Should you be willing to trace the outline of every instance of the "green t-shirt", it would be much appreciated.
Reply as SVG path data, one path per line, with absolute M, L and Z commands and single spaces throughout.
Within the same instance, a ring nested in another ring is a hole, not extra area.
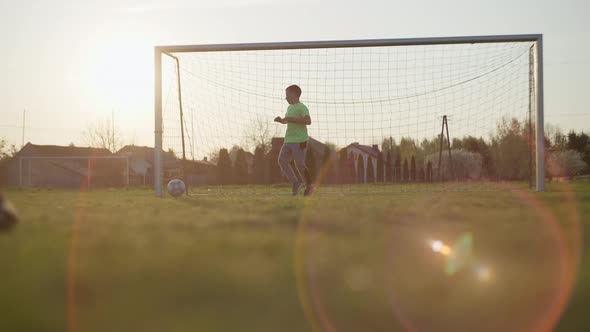
M 291 123 L 287 123 L 287 126 L 284 143 L 297 143 L 306 142 L 309 138 L 306 125 L 302 124 Z M 286 117 L 303 118 L 310 115 L 307 107 L 302 103 L 296 103 L 298 104 L 289 105 L 287 110 Z

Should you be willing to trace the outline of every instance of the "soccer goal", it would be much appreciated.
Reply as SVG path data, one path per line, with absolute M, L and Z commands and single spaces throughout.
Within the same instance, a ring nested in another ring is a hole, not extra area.
M 294 83 L 302 88 L 301 100 L 309 109 L 312 121 L 306 159 L 317 182 L 332 187 L 372 185 L 381 188 L 409 187 L 429 189 L 453 186 L 484 188 L 484 184 L 505 181 L 521 182 L 539 191 L 544 191 L 544 163 L 542 34 L 459 37 L 205 45 L 157 46 L 155 50 L 155 194 L 161 196 L 168 156 L 180 161 L 181 169 L 178 173 L 194 191 L 204 187 L 252 184 L 286 183 L 276 162 L 286 126 L 272 122 L 276 116 L 284 116 L 286 109 L 285 88 Z

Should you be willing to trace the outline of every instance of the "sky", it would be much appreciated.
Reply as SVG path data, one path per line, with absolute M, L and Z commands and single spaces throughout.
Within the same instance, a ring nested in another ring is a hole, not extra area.
M 300 0 L 170 0 L 134 1 L 124 0 L 84 1 L 80 0 L 12 1 L 0 0 L 0 38 L 2 45 L 0 57 L 0 138 L 19 146 L 22 142 L 23 111 L 26 110 L 24 143 L 63 145 L 73 143 L 78 146 L 87 145 L 83 133 L 90 125 L 113 118 L 126 144 L 154 146 L 153 47 L 157 45 L 205 44 L 364 39 L 540 33 L 544 34 L 545 121 L 564 130 L 590 131 L 590 110 L 585 99 L 590 75 L 590 24 L 586 17 L 590 10 L 590 2 L 582 0 L 504 0 L 486 1 L 464 0 L 399 1 L 385 0 L 344 1 Z

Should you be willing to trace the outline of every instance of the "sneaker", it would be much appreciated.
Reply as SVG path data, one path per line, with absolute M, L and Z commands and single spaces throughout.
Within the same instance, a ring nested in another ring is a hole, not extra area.
M 316 190 L 316 188 L 314 186 L 310 185 L 311 186 L 307 186 L 304 192 L 304 196 L 310 196 L 314 194 Z
M 293 195 L 297 195 L 301 189 L 303 185 L 303 183 L 294 183 L 292 186 L 292 193 Z

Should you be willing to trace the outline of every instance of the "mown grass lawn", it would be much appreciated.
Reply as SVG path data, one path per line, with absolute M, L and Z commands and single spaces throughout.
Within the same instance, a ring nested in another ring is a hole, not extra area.
M 590 255 L 590 236 L 583 230 L 590 225 L 590 182 L 568 184 L 550 184 L 544 194 L 519 190 L 434 192 L 429 189 L 390 192 L 382 186 L 366 187 L 307 198 L 268 194 L 269 188 L 259 187 L 178 198 L 155 198 L 151 189 L 77 191 L 55 190 L 7 190 L 3 192 L 19 210 L 21 221 L 11 232 L 0 234 L 0 331 L 348 331 L 527 331 L 551 327 L 560 316 L 557 331 L 590 331 Z M 432 249 L 434 241 L 449 247 L 447 256 Z

